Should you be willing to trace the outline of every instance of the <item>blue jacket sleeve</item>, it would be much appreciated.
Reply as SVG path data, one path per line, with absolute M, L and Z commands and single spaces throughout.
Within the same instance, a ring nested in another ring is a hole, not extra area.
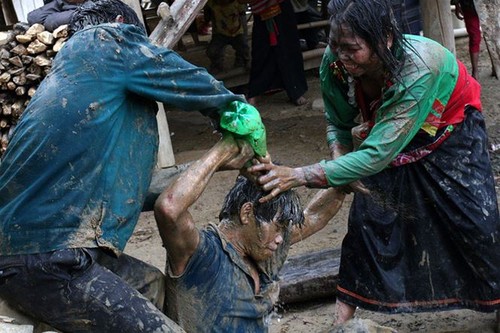
M 232 101 L 245 101 L 243 95 L 236 95 L 224 87 L 223 83 L 217 80 L 207 72 L 205 68 L 195 66 L 184 60 L 176 53 L 166 48 L 157 46 L 146 40 L 127 38 L 122 42 L 131 44 L 126 49 L 130 53 L 126 58 L 131 60 L 127 83 L 127 89 L 139 95 L 185 110 L 204 110 L 224 107 Z

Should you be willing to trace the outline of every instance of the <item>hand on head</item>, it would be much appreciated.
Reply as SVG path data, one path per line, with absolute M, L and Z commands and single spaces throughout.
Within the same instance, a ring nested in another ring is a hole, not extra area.
M 253 165 L 264 164 L 271 164 L 272 160 L 271 156 L 268 151 L 265 156 L 257 156 L 257 155 L 246 163 L 243 168 L 240 169 L 240 175 L 244 176 L 255 184 L 260 185 L 258 181 L 258 177 L 264 174 L 264 172 L 249 172 L 249 168 L 253 166 Z
M 305 177 L 302 168 L 292 168 L 284 166 L 276 165 L 272 163 L 258 163 L 248 168 L 247 172 L 254 175 L 257 184 L 261 185 L 263 190 L 271 193 L 261 198 L 259 202 L 263 203 L 268 201 L 277 196 L 277 195 L 294 187 L 300 186 L 305 184 Z

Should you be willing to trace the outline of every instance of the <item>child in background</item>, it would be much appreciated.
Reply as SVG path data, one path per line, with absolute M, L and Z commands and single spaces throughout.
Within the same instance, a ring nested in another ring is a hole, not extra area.
M 247 68 L 249 60 L 249 48 L 247 40 L 245 25 L 246 25 L 246 4 L 242 4 L 235 0 L 209 0 L 204 9 L 206 22 L 212 21 L 212 38 L 208 46 L 206 51 L 211 63 L 209 71 L 213 74 L 218 74 L 224 70 L 224 50 L 227 45 L 231 45 L 235 51 L 235 56 L 234 67 L 242 67 Z

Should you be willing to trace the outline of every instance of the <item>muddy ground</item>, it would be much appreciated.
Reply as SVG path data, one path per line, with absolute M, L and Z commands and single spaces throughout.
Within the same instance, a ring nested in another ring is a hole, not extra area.
M 273 159 L 289 166 L 299 166 L 312 163 L 328 157 L 328 151 L 325 141 L 325 125 L 317 75 L 313 70 L 308 75 L 309 90 L 306 95 L 309 100 L 308 105 L 297 107 L 289 103 L 284 93 L 279 93 L 268 97 L 258 105 L 268 132 L 268 147 Z M 358 310 L 357 317 L 369 318 L 379 323 L 396 329 L 400 332 L 454 332 L 485 333 L 494 332 L 495 317 L 494 313 L 481 313 L 465 310 L 459 310 L 435 313 L 390 315 Z M 197 114 L 190 114 L 174 111 L 168 111 L 167 115 L 177 165 L 197 158 L 217 140 L 205 118 Z M 270 329 L 271 333 L 306 333 L 325 332 L 333 324 L 334 298 L 300 304 L 280 306 L 272 320 Z M 490 140 L 491 152 L 496 177 L 500 177 L 500 122 L 497 121 L 500 116 L 500 81 L 490 77 L 491 67 L 487 53 L 484 49 L 481 54 L 480 73 L 479 80 L 483 88 L 482 98 Z M 133 236 L 125 251 L 164 270 L 165 252 L 161 245 L 152 213 L 144 212 L 141 217 Z M 236 176 L 236 172 L 221 172 L 216 175 L 200 199 L 193 207 L 191 211 L 200 227 L 209 222 L 217 221 L 218 211 L 222 203 L 223 197 L 232 184 Z M 339 212 L 322 231 L 292 247 L 291 255 L 333 247 L 339 247 L 346 230 L 347 214 L 351 198 L 349 197 Z M 457 55 L 468 66 L 467 37 L 457 39 Z M 306 204 L 315 191 L 302 188 L 298 190 L 303 203 Z M 497 192 L 499 183 L 497 179 Z

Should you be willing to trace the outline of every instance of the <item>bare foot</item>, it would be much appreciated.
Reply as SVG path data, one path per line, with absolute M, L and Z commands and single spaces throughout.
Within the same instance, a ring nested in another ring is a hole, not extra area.
M 336 319 L 334 323 L 335 324 L 340 324 L 344 323 L 353 317 L 353 316 L 355 312 L 355 307 L 353 306 L 337 300 L 336 303 Z
M 306 98 L 303 96 L 300 97 L 296 100 L 293 102 L 296 106 L 299 106 L 307 104 L 308 102 L 307 98 Z

